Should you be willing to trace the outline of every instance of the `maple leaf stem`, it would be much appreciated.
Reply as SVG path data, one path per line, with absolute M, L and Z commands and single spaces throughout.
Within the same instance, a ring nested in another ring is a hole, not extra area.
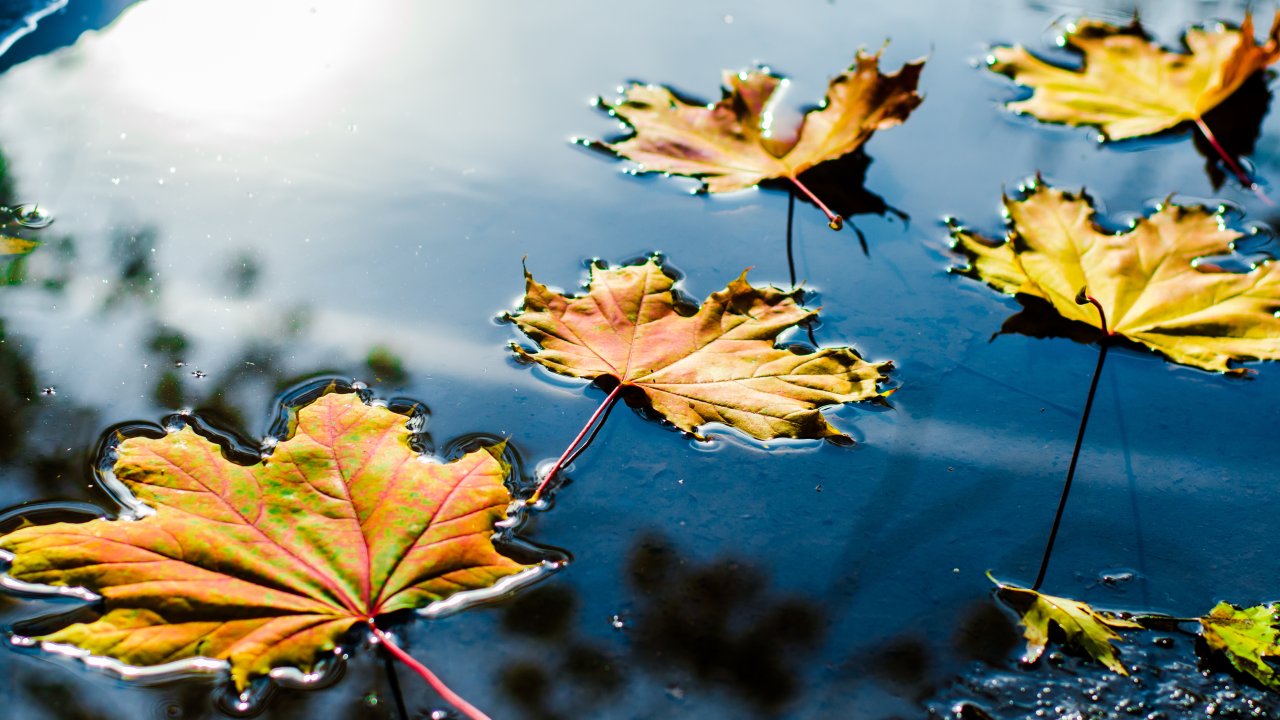
M 397 645 L 389 635 L 375 625 L 373 621 L 369 619 L 368 624 L 372 632 L 391 655 L 405 664 L 420 676 L 442 697 L 470 720 L 491 720 L 488 716 L 451 690 L 430 670 L 426 666 L 419 662 Z
M 1097 389 L 1100 376 L 1105 362 L 1110 344 L 1105 338 L 1100 345 L 1100 350 L 1091 381 L 1077 436 L 1064 483 L 1060 500 L 1048 538 L 1036 580 L 1031 589 L 1038 592 L 1046 574 L 1072 485 L 1079 455 L 1081 450 Z M 1095 299 L 1089 299 L 1101 312 L 1101 307 Z M 1105 315 L 1103 322 L 1105 330 Z
M 556 475 L 567 462 L 569 458 L 591 430 L 609 410 L 620 395 L 624 385 L 619 383 L 590 417 L 587 422 L 551 468 L 538 486 L 534 493 L 526 503 L 530 505 L 536 504 L 541 498 L 544 491 Z
M 1260 187 L 1235 161 L 1219 142 L 1214 134 L 1202 118 L 1196 117 L 1195 122 L 1200 131 L 1219 155 L 1231 171 L 1243 185 L 1251 190 L 1261 201 L 1270 206 L 1275 206 L 1274 202 L 1264 193 Z
M 829 221 L 829 226 L 834 230 L 840 230 L 843 226 L 843 219 L 831 210 L 806 186 L 796 177 L 788 175 L 788 179 L 814 203 L 827 217 Z

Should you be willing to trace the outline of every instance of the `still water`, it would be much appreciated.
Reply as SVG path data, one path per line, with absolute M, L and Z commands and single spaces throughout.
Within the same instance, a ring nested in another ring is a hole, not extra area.
M 1193 21 L 1242 18 L 1244 2 L 914 2 L 524 3 L 151 0 L 135 5 L 69 1 L 0 58 L 0 151 L 7 162 L 8 202 L 37 203 L 56 217 L 39 250 L 8 271 L 0 296 L 0 508 L 58 500 L 67 511 L 108 505 L 89 470 L 105 428 L 187 409 L 250 439 L 263 436 L 280 393 L 325 373 L 365 381 L 377 395 L 425 401 L 435 447 L 478 433 L 508 436 L 529 469 L 559 454 L 604 394 L 514 363 L 506 346 L 517 334 L 498 320 L 522 295 L 522 258 L 541 281 L 573 291 L 593 257 L 618 263 L 661 250 L 700 299 L 751 266 L 753 281 L 787 285 L 787 192 L 768 189 L 717 197 L 691 196 L 692 180 L 625 175 L 626 166 L 570 142 L 619 132 L 590 102 L 632 78 L 671 85 L 688 96 L 716 99 L 721 71 L 764 63 L 790 77 L 793 107 L 814 103 L 859 47 L 884 48 L 885 68 L 924 56 L 923 103 L 904 126 L 876 134 L 844 185 L 863 204 L 852 229 L 835 234 L 812 206 L 798 203 L 793 226 L 797 273 L 823 312 L 816 339 L 896 363 L 894 409 L 845 408 L 830 413 L 860 444 L 791 443 L 765 448 L 724 431 L 700 445 L 631 411 L 615 412 L 591 449 L 576 462 L 553 511 L 536 516 L 524 535 L 572 554 L 570 566 L 507 602 L 400 628 L 402 641 L 462 695 L 498 718 L 925 718 L 971 700 L 996 717 L 1141 717 L 1262 716 L 1280 711 L 1276 699 L 1196 664 L 1190 638 L 1138 636 L 1126 648 L 1136 683 L 1065 654 L 1024 669 L 1010 618 L 993 605 L 984 571 L 1027 584 L 1034 577 L 1098 349 L 1066 340 L 995 334 L 1017 305 L 975 282 L 950 274 L 944 214 L 991 234 L 1000 231 L 999 196 L 1038 171 L 1061 187 L 1087 187 L 1118 225 L 1165 198 L 1239 205 L 1245 223 L 1280 223 L 1280 214 L 1235 184 L 1220 185 L 1188 133 L 1101 147 L 1090 130 L 1043 126 L 1000 110 L 1018 91 L 980 66 L 990 43 L 1018 41 L 1049 50 L 1062 24 L 1084 12 L 1122 22 L 1136 9 L 1166 43 Z M 1280 598 L 1273 451 L 1280 418 L 1280 367 L 1257 365 L 1257 377 L 1241 381 L 1176 367 L 1148 354 L 1117 350 L 1106 365 L 1071 503 L 1045 590 L 1109 607 L 1198 615 L 1222 598 L 1243 604 Z M 213 677 L 134 685 L 66 659 L 8 647 L 0 651 L 0 698 L 12 718 L 219 718 Z M 330 689 L 276 692 L 261 718 L 396 718 L 384 666 L 370 647 L 358 647 Z M 1258 176 L 1280 187 L 1280 119 L 1264 116 L 1252 158 Z M 74 603 L 0 598 L 0 623 L 23 623 L 73 610 Z M 425 719 L 444 704 L 415 678 L 401 674 L 410 717 Z M 1244 114 L 1265 111 L 1268 95 L 1259 87 Z

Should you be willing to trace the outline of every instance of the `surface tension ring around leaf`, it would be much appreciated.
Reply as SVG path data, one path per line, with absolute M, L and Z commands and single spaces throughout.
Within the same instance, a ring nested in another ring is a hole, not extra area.
M 286 428 L 253 464 L 227 459 L 241 454 L 189 421 L 179 421 L 167 431 L 116 433 L 104 444 L 104 482 L 137 517 L 25 526 L 0 537 L 0 547 L 9 557 L 10 586 L 65 595 L 71 587 L 100 598 L 99 617 L 32 638 L 50 649 L 73 648 L 119 670 L 165 666 L 228 671 L 238 692 L 288 667 L 310 672 L 322 656 L 331 656 L 354 628 L 400 610 L 424 610 L 433 616 L 509 592 L 559 566 L 548 554 L 511 541 L 522 509 L 507 487 L 511 470 L 502 445 L 480 446 L 444 462 L 422 455 L 413 448 L 418 421 L 330 381 L 285 407 L 276 428 Z
M 849 440 L 848 436 L 831 426 L 820 411 L 825 406 L 883 398 L 890 392 L 880 389 L 891 362 L 867 363 L 850 347 L 827 347 L 804 352 L 778 347 L 777 337 L 816 313 L 797 304 L 794 292 L 748 284 L 745 272 L 722 290 L 713 293 L 690 315 L 677 310 L 676 282 L 656 256 L 637 264 L 618 267 L 593 267 L 585 295 L 564 295 L 538 282 L 526 270 L 526 293 L 521 310 L 507 317 L 538 346 L 530 349 L 513 344 L 514 353 L 555 373 L 590 380 L 607 377 L 642 394 L 655 412 L 679 429 L 703 440 L 701 429 L 711 423 L 725 424 L 761 441 L 781 438 Z

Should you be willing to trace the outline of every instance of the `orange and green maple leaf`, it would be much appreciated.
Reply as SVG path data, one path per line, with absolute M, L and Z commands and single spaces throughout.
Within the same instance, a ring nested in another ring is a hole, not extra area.
M 500 553 L 494 545 L 495 524 L 505 518 L 511 498 L 504 482 L 510 470 L 495 447 L 478 449 L 443 465 L 412 450 L 406 416 L 364 402 L 354 393 L 330 393 L 297 410 L 296 430 L 259 463 L 247 466 L 228 461 L 217 445 L 187 427 L 159 438 L 130 437 L 119 443 L 113 474 L 150 512 L 136 518 L 30 526 L 0 537 L 0 548 L 13 554 L 9 576 L 27 583 L 86 588 L 102 597 L 102 616 L 95 621 L 70 625 L 37 640 L 73 646 L 135 666 L 150 666 L 197 657 L 225 660 L 238 689 L 277 667 L 312 668 L 319 654 L 331 650 L 353 625 L 393 611 L 421 607 L 463 591 L 482 589 L 530 568 Z
M 695 434 L 707 423 L 723 423 L 759 439 L 847 437 L 826 422 L 820 407 L 882 397 L 878 384 L 890 363 L 868 363 L 848 347 L 822 348 L 806 354 L 775 346 L 779 334 L 816 314 L 797 305 L 793 292 L 751 286 L 743 275 L 707 298 L 696 312 L 687 316 L 677 311 L 673 280 L 654 257 L 641 264 L 606 269 L 594 268 L 586 295 L 566 296 L 537 283 L 526 270 L 526 293 L 522 310 L 509 318 L 540 347 L 532 351 L 513 344 L 516 354 L 560 374 L 587 379 L 607 377 L 644 392 L 652 409 L 679 429 Z
M 641 170 L 698 177 L 708 192 L 725 192 L 746 189 L 768 179 L 796 180 L 805 170 L 856 151 L 878 130 L 901 124 L 922 99 L 916 89 L 924 61 L 910 62 L 889 76 L 879 71 L 879 55 L 859 51 L 852 67 L 831 80 L 822 107 L 808 112 L 799 128 L 778 128 L 773 121 L 774 110 L 786 81 L 764 70 L 725 74 L 723 99 L 711 106 L 685 102 L 662 85 L 632 84 L 617 103 L 601 103 L 603 108 L 629 125 L 635 134 L 617 142 L 600 145 L 637 163 Z
M 1153 134 L 1187 122 L 1201 121 L 1204 115 L 1232 95 L 1249 77 L 1280 59 L 1280 12 L 1276 13 L 1267 41 L 1260 45 L 1255 41 L 1252 17 L 1247 14 L 1240 28 L 1190 28 L 1184 37 L 1189 53 L 1168 51 L 1151 42 L 1138 26 L 1120 27 L 1093 19 L 1081 19 L 1062 37 L 1066 46 L 1084 55 L 1080 68 L 1062 67 L 1037 58 L 1021 46 L 1003 46 L 992 48 L 989 67 L 1033 91 L 1029 98 L 1007 104 L 1011 111 L 1030 114 L 1042 121 L 1098 127 L 1104 139 L 1116 140 Z
M 1202 207 L 1165 204 L 1156 213 L 1134 222 L 1131 229 L 1118 233 L 1105 232 L 1096 225 L 1093 203 L 1085 194 L 1076 195 L 1036 183 L 1023 199 L 1004 198 L 1009 230 L 1002 240 L 988 239 L 957 226 L 952 226 L 953 247 L 970 261 L 961 271 L 983 280 L 1000 291 L 1047 302 L 1064 319 L 1104 330 L 1101 318 L 1093 306 L 1077 302 L 1082 289 L 1097 300 L 1107 314 L 1106 331 L 1150 348 L 1175 362 L 1211 371 L 1243 373 L 1231 364 L 1242 360 L 1280 360 L 1280 265 L 1272 261 L 1260 262 L 1247 272 L 1232 272 L 1201 260 L 1205 257 L 1228 254 L 1242 234 L 1225 227 L 1220 216 Z

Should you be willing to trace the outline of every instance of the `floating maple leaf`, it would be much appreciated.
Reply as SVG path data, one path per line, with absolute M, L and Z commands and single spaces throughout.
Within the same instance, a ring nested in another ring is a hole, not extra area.
M 1209 614 L 1199 619 L 1201 626 L 1201 634 L 1209 648 L 1224 655 L 1236 669 L 1251 676 L 1264 685 L 1274 690 L 1280 690 L 1280 675 L 1270 662 L 1280 660 L 1280 612 L 1275 605 L 1261 605 L 1243 609 L 1221 601 Z
M 103 614 L 94 622 L 73 624 L 35 640 L 54 645 L 68 645 L 133 666 L 152 666 L 199 657 L 226 661 L 236 687 L 243 691 L 253 678 L 286 666 L 308 669 L 358 622 L 373 626 L 375 618 L 399 610 L 420 608 L 462 592 L 510 586 L 537 574 L 535 568 L 502 555 L 494 545 L 495 524 L 506 519 L 511 498 L 503 482 L 510 471 L 497 447 L 480 448 L 446 464 L 430 462 L 410 448 L 412 433 L 404 415 L 364 403 L 356 394 L 331 392 L 298 409 L 292 434 L 259 463 L 247 466 L 227 461 L 219 446 L 186 427 L 158 438 L 126 437 L 115 447 L 114 476 L 132 496 L 124 499 L 141 517 L 24 527 L 0 538 L 0 547 L 12 554 L 9 576 L 24 583 L 86 589 L 101 596 Z
M 522 310 L 509 318 L 541 348 L 531 351 L 512 344 L 516 353 L 557 373 L 587 379 L 611 377 L 623 386 L 641 389 L 655 411 L 678 428 L 694 434 L 706 423 L 719 422 L 758 438 L 847 438 L 827 422 L 818 409 L 825 405 L 860 401 L 882 396 L 876 386 L 891 363 L 866 363 L 850 347 L 825 348 L 805 354 L 775 347 L 779 334 L 817 313 L 800 308 L 790 292 L 748 285 L 745 273 L 725 289 L 712 294 L 692 316 L 677 313 L 673 279 L 654 257 L 641 264 L 607 269 L 593 268 L 586 295 L 566 296 L 546 288 L 526 272 L 526 294 Z
M 1197 261 L 1204 257 L 1229 253 L 1242 234 L 1224 227 L 1221 218 L 1203 207 L 1166 204 L 1150 216 L 1136 221 L 1130 230 L 1113 235 L 1097 228 L 1092 200 L 1085 194 L 1073 195 L 1036 182 L 1022 199 L 1004 198 L 1010 228 L 1003 242 L 986 239 L 952 224 L 953 248 L 971 261 L 962 271 L 1006 293 L 1047 302 L 1062 318 L 1094 327 L 1143 345 L 1179 363 L 1211 371 L 1244 373 L 1230 364 L 1234 361 L 1280 359 L 1280 273 L 1275 262 L 1266 261 L 1245 272 L 1232 272 Z M 1107 317 L 1076 300 L 1084 288 L 1096 300 Z
M 795 131 L 773 127 L 773 112 L 786 80 L 765 70 L 725 74 L 722 100 L 712 106 L 685 102 L 663 86 L 632 84 L 617 103 L 598 102 L 611 114 L 628 123 L 635 135 L 614 143 L 601 143 L 604 148 L 638 163 L 641 170 L 685 175 L 701 179 L 706 192 L 728 192 L 749 188 L 769 179 L 789 180 L 825 212 L 837 230 L 842 221 L 800 181 L 800 175 L 812 167 L 855 151 L 877 130 L 899 125 L 922 100 L 916 89 L 924 61 L 907 63 L 897 72 L 886 76 L 879 71 L 879 55 L 859 51 L 852 67 L 831 80 L 823 106 L 809 112 Z
M 1068 644 L 1082 651 L 1112 670 L 1122 675 L 1128 674 L 1118 657 L 1114 642 L 1122 640 L 1116 630 L 1143 628 L 1138 623 L 1120 618 L 1112 614 L 1095 610 L 1085 603 L 1041 593 L 1033 590 L 999 582 L 992 578 L 998 587 L 997 596 L 1018 614 L 1024 627 L 1024 635 L 1028 643 L 1024 661 L 1032 663 L 1038 660 L 1050 639 L 1050 625 L 1055 625 L 1063 632 Z
M 1247 13 L 1240 28 L 1189 29 L 1184 37 L 1189 53 L 1170 52 L 1151 42 L 1138 26 L 1122 27 L 1086 18 L 1070 27 L 1062 42 L 1083 54 L 1083 65 L 1078 68 L 1056 66 L 1037 58 L 1020 45 L 994 47 L 989 58 L 990 68 L 1033 90 L 1031 97 L 1007 105 L 1012 111 L 1030 114 L 1043 121 L 1098 127 L 1104 140 L 1116 140 L 1153 134 L 1187 122 L 1195 122 L 1205 136 L 1246 185 L 1253 184 L 1217 140 L 1204 120 L 1205 114 L 1231 96 L 1251 76 L 1280 59 L 1280 12 L 1277 13 L 1265 44 L 1255 42 L 1252 17 Z

